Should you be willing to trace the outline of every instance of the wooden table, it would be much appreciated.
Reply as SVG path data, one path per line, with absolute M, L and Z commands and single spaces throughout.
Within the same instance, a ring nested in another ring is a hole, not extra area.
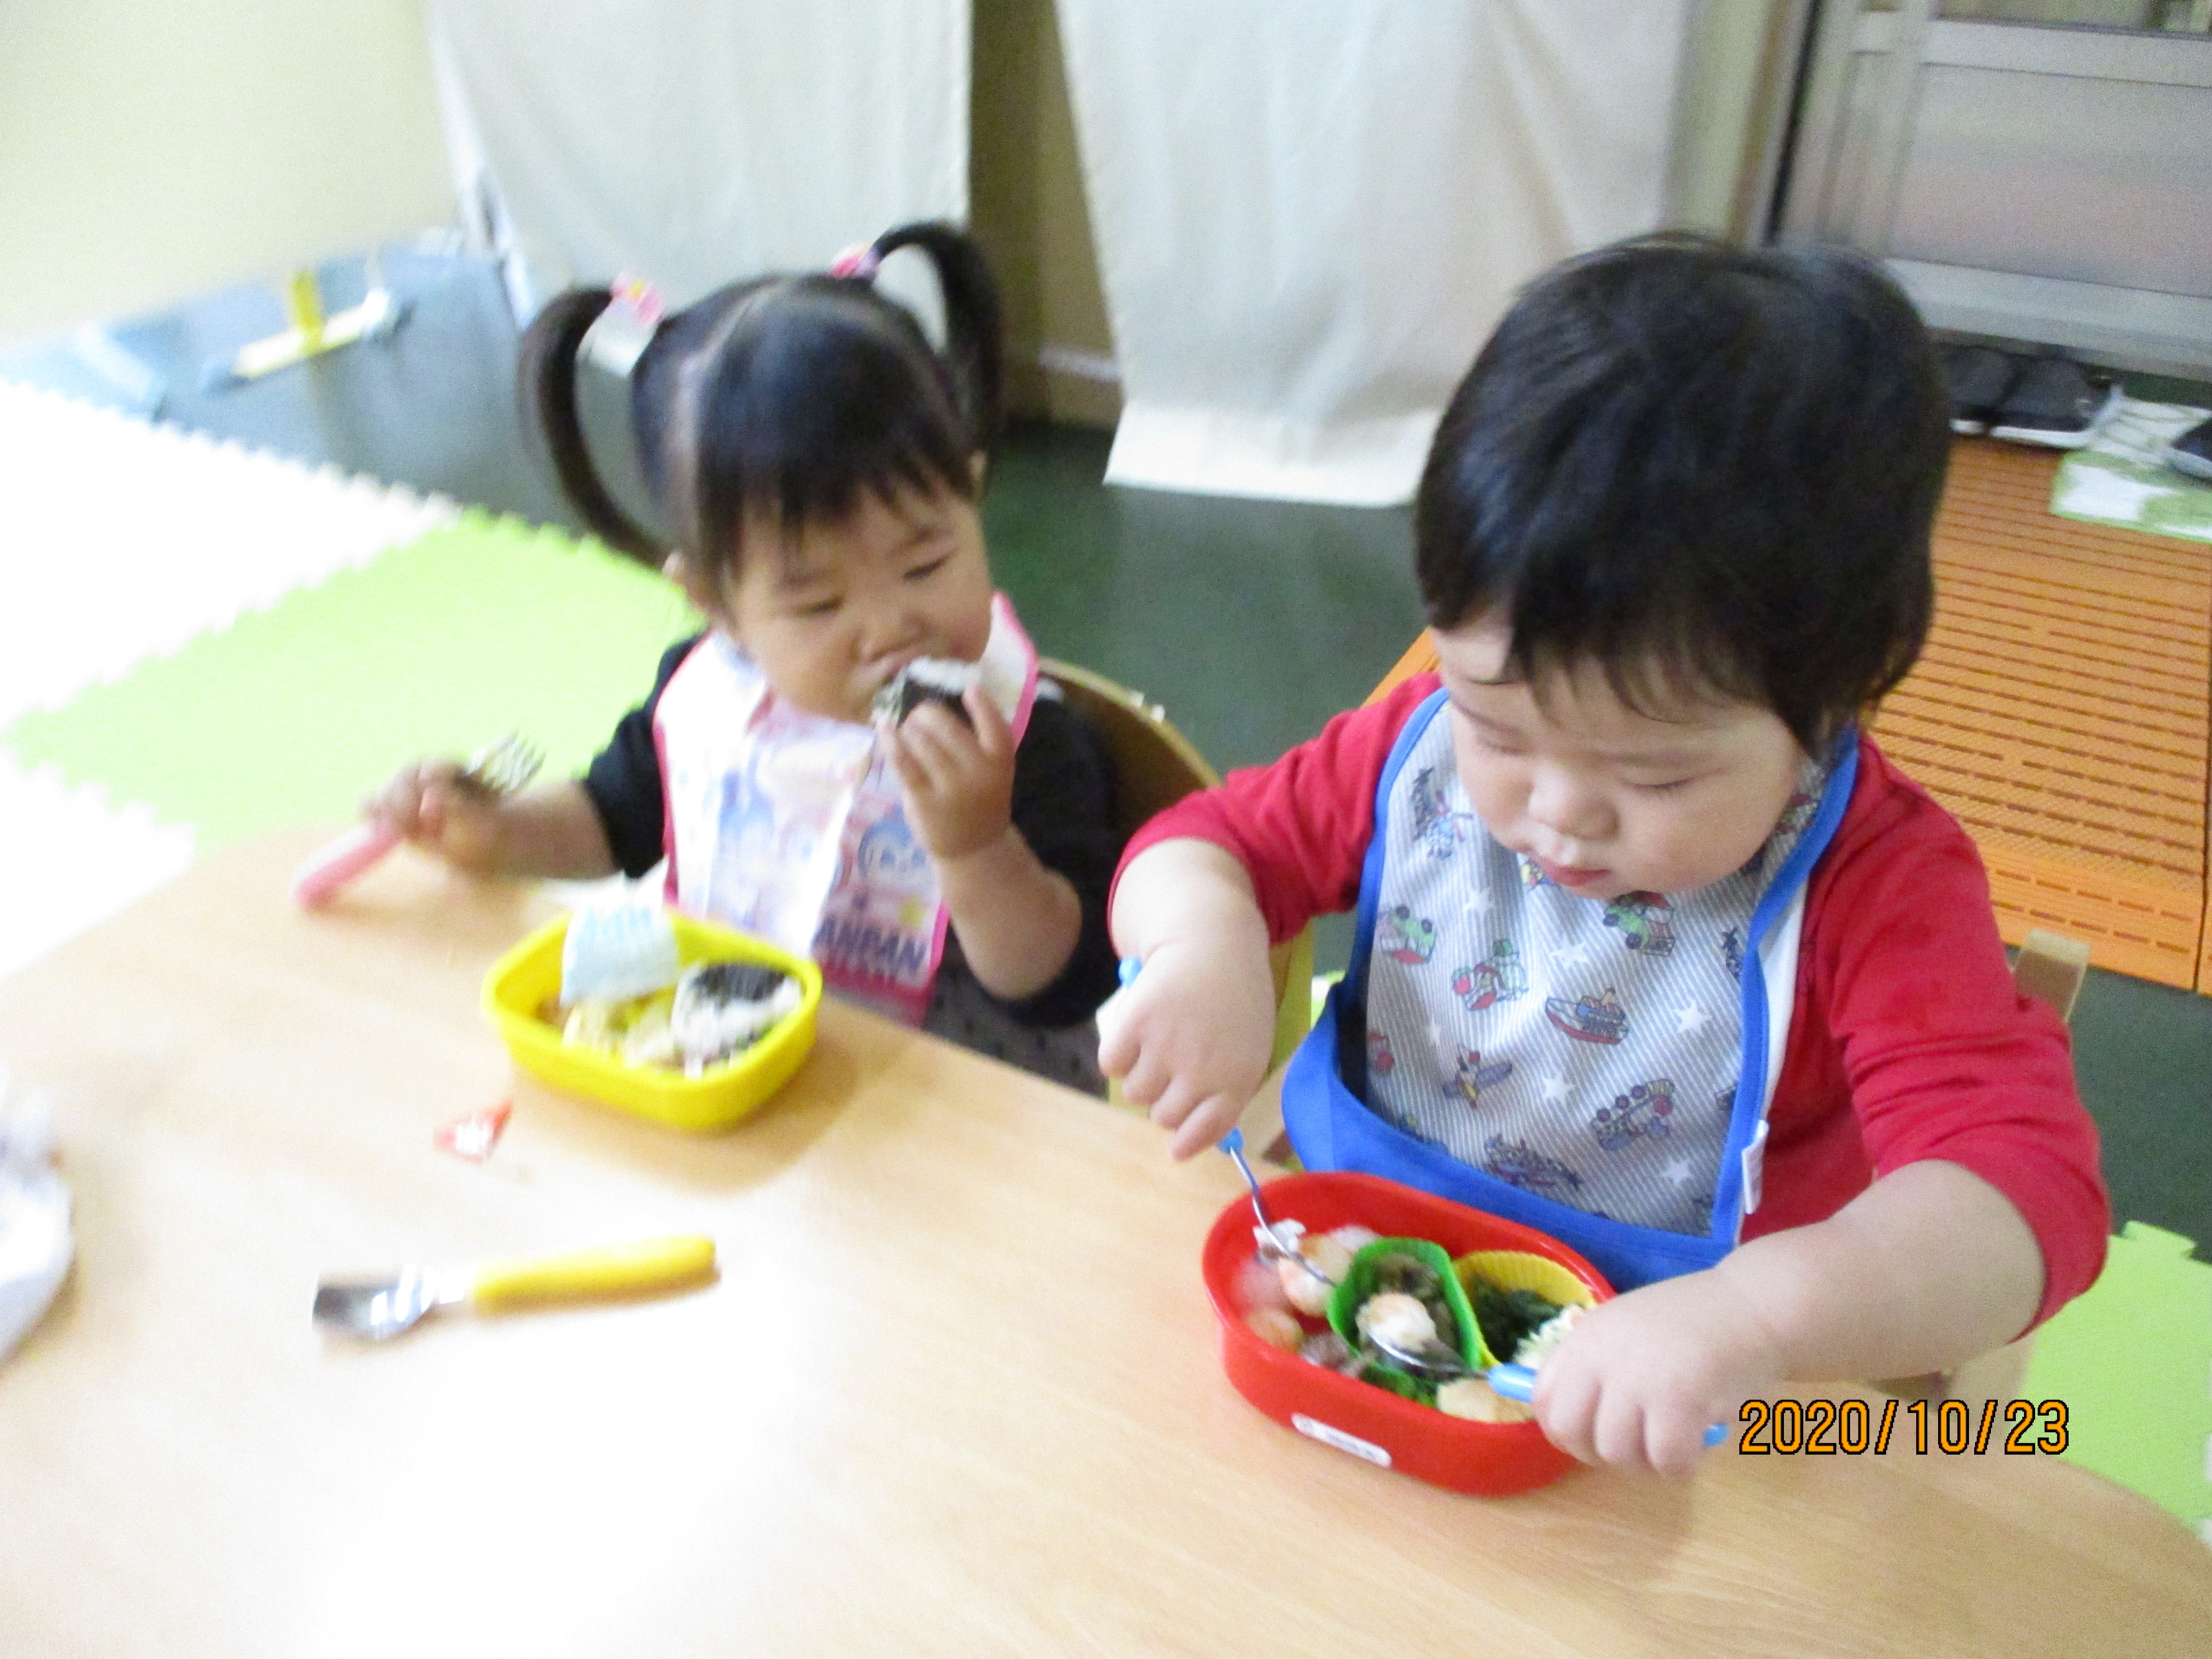
M 80 1263 L 63 1300 L 0 1375 L 0 1651 L 11 1659 L 322 1659 L 323 1656 L 1212 1655 L 1452 1656 L 2212 1653 L 2212 1554 L 2172 1521 L 2100 1478 L 2044 1458 L 1711 1458 L 1685 1486 L 1588 1471 L 1510 1501 L 1466 1499 L 1370 1467 L 1262 1419 L 1223 1382 L 1195 1263 L 1205 1228 L 1240 1188 L 1224 1159 L 1175 1165 L 1142 1121 L 852 1012 L 825 1007 L 817 1051 L 784 1095 L 730 1134 L 695 1139 L 510 1080 L 506 1057 L 475 1006 L 483 969 L 545 905 L 517 890 L 470 888 L 403 854 L 324 916 L 297 915 L 283 896 L 299 838 L 228 851 L 0 988 L 0 1054 L 58 1095 L 58 1134 L 76 1197 Z M 447 1316 L 380 1347 L 323 1340 L 307 1316 L 323 1271 L 551 1249 L 696 1228 L 720 1240 L 720 1282 L 678 1298 L 487 1318 Z M 433 1130 L 514 1089 L 507 1138 L 481 1168 L 432 1149 Z

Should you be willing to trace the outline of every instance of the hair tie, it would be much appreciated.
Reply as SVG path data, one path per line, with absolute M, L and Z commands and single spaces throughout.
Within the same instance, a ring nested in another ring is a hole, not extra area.
M 657 289 L 641 277 L 619 274 L 609 286 L 610 302 L 580 341 L 578 356 L 618 376 L 627 375 L 653 337 L 665 315 L 665 304 Z
M 871 281 L 874 279 L 881 263 L 881 257 L 872 244 L 857 244 L 845 249 L 830 264 L 828 273 L 837 278 Z
M 626 275 L 617 275 L 610 288 L 611 306 L 621 308 L 637 322 L 647 328 L 656 328 L 665 316 L 665 306 L 659 291 L 644 278 Z

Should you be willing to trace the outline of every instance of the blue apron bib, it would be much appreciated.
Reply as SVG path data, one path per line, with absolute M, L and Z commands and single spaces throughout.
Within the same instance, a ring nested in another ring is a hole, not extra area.
M 1757 899 L 1746 933 L 1740 1009 L 1743 1052 L 1706 1233 L 1674 1232 L 1597 1215 L 1501 1179 L 1397 1127 L 1368 1105 L 1367 980 L 1386 881 L 1387 825 L 1396 780 L 1446 700 L 1441 690 L 1418 708 L 1395 741 L 1376 788 L 1375 830 L 1363 871 L 1351 968 L 1329 997 L 1321 1019 L 1291 1060 L 1282 1089 L 1285 1124 L 1300 1162 L 1310 1170 L 1352 1170 L 1380 1175 L 1538 1229 L 1581 1251 L 1620 1290 L 1713 1266 L 1737 1243 L 1744 1214 L 1756 1207 L 1767 1109 L 1787 1030 L 1770 1029 L 1770 978 L 1786 1000 L 1795 971 L 1795 945 L 1805 884 L 1844 813 L 1856 777 L 1856 733 L 1849 730 L 1838 739 L 1826 781 L 1809 821 Z

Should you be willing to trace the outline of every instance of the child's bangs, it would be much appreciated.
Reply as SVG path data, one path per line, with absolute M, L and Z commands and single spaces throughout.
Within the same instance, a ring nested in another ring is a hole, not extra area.
M 1542 701 L 1548 684 L 1595 665 L 1623 706 L 1646 717 L 1668 720 L 1717 703 L 1772 702 L 1767 647 L 1758 617 L 1768 609 L 1740 574 L 1771 536 L 1767 526 L 1742 521 L 1724 475 L 1692 441 L 1683 454 L 1682 422 L 1668 398 L 1650 410 L 1590 410 L 1569 401 L 1554 413 L 1547 465 L 1527 466 L 1477 492 L 1465 535 L 1475 556 L 1459 563 L 1477 593 L 1473 609 L 1503 614 L 1512 626 L 1506 664 Z
M 1757 660 L 1734 650 L 1725 634 L 1692 614 L 1647 614 L 1631 627 L 1620 617 L 1586 614 L 1548 614 L 1538 606 L 1528 616 L 1509 608 L 1512 628 L 1501 681 L 1528 685 L 1539 707 L 1549 713 L 1559 686 L 1594 664 L 1621 706 L 1644 718 L 1664 722 L 1685 722 L 1717 706 L 1735 703 L 1765 704 L 1769 697 Z
M 950 494 L 971 501 L 976 493 L 974 470 L 951 447 L 915 441 L 917 434 L 902 434 L 902 441 L 823 451 L 779 445 L 769 454 L 748 455 L 743 466 L 704 470 L 697 510 L 702 546 L 733 551 L 741 533 L 764 530 L 788 554 L 811 528 L 842 524 L 872 498 L 896 510 L 902 501 Z

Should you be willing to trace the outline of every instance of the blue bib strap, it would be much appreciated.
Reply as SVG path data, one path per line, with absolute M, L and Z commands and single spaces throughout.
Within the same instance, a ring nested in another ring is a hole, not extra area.
M 1771 1043 L 1788 1042 L 1788 1031 L 1771 1032 L 1761 952 L 1773 928 L 1786 915 L 1838 828 L 1856 785 L 1859 735 L 1854 726 L 1840 734 L 1832 755 L 1828 778 L 1810 823 L 1762 895 L 1747 929 L 1741 1003 L 1743 1054 L 1725 1152 L 1717 1176 L 1713 1208 L 1715 1237 L 1731 1244 L 1740 1237 L 1744 1200 L 1744 1152 L 1755 1142 L 1769 1107 L 1765 1087 Z
M 1346 1007 L 1364 1010 L 1365 986 L 1383 877 L 1386 852 L 1383 827 L 1388 817 L 1389 797 L 1404 765 L 1432 720 L 1446 704 L 1449 696 L 1441 686 L 1415 708 L 1394 742 L 1376 787 L 1372 832 L 1364 860 L 1355 917 L 1355 931 L 1342 986 L 1349 987 Z M 1363 1034 L 1343 1048 L 1343 1060 L 1351 1069 L 1341 1075 L 1360 1097 L 1367 1092 L 1366 1047 Z

